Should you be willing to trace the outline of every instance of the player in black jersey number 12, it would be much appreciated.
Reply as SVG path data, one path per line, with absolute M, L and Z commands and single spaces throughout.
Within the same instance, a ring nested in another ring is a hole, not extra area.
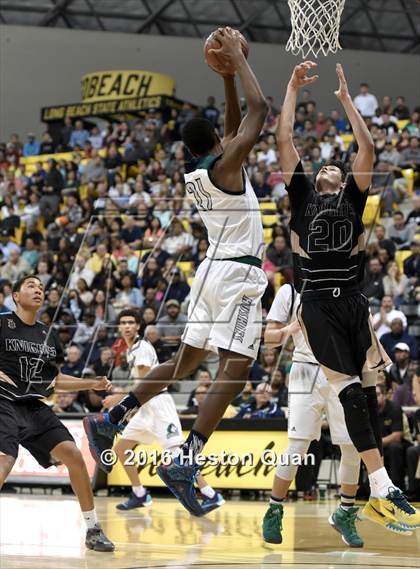
M 322 166 L 315 179 L 315 184 L 304 174 L 301 162 L 293 141 L 293 129 L 296 103 L 298 90 L 315 81 L 317 76 L 309 77 L 307 73 L 317 66 L 314 62 L 307 61 L 295 67 L 288 85 L 277 133 L 280 160 L 291 205 L 291 239 L 294 263 L 294 281 L 301 298 L 298 317 L 305 339 L 341 402 L 349 435 L 368 471 L 371 490 L 371 497 L 364 510 L 365 516 L 390 530 L 405 533 L 420 526 L 420 514 L 407 501 L 400 489 L 394 487 L 383 464 L 381 453 L 382 442 L 375 387 L 378 371 L 390 363 L 373 330 L 368 301 L 360 292 L 365 260 L 364 228 L 362 218 L 370 186 L 374 161 L 374 144 L 370 133 L 363 119 L 353 104 L 341 64 L 336 65 L 339 87 L 335 94 L 343 106 L 351 125 L 358 149 L 351 174 L 347 176 L 342 162 L 330 161 Z
M 60 343 L 54 331 L 37 320 L 37 314 L 44 301 L 44 288 L 39 279 L 33 276 L 26 276 L 13 286 L 13 298 L 17 307 L 15 312 L 0 314 L 0 489 L 11 471 L 18 455 L 19 444 L 26 448 L 44 469 L 50 467 L 53 459 L 66 465 L 73 490 L 77 496 L 87 525 L 86 546 L 95 551 L 114 552 L 114 546 L 105 535 L 97 522 L 89 476 L 83 458 L 70 433 L 50 408 L 41 400 L 52 395 L 54 388 L 62 391 L 95 390 L 110 390 L 111 384 L 105 376 L 92 380 L 80 379 L 60 373 L 58 367 L 62 354 Z

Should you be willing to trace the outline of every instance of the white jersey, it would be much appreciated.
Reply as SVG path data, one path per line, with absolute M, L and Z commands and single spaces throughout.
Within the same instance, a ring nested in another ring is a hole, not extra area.
M 289 283 L 281 286 L 277 293 L 269 312 L 267 316 L 267 321 L 273 321 L 285 324 L 289 323 L 296 319 L 296 311 L 300 301 L 300 295 L 295 290 L 293 306 L 292 310 L 292 287 Z M 292 362 L 311 363 L 318 364 L 301 331 L 292 335 L 295 348 L 293 353 Z
M 245 170 L 243 170 L 243 177 L 244 189 L 242 193 L 236 193 L 217 187 L 211 179 L 211 169 L 214 164 L 222 155 L 217 156 L 207 156 L 197 161 L 195 170 L 185 174 L 186 193 L 194 202 L 208 233 L 209 247 L 206 256 L 212 259 L 229 259 L 244 256 L 253 256 L 263 259 L 264 241 L 259 203 Z
M 136 340 L 131 349 L 127 350 L 127 361 L 131 369 L 131 377 L 134 379 L 139 379 L 137 376 L 137 366 L 145 366 L 151 368 L 155 367 L 160 364 L 155 350 L 151 343 L 139 337 Z

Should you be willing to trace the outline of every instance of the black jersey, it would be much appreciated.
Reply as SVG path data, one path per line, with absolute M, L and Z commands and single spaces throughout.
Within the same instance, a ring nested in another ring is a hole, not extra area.
M 43 324 L 37 321 L 33 326 L 23 323 L 14 312 L 0 314 L 0 398 L 18 401 L 51 396 L 58 371 L 58 365 L 63 359 L 63 352 L 58 338 L 54 330 L 50 330 Z
M 352 175 L 348 177 L 344 190 L 335 194 L 319 194 L 311 180 L 304 174 L 301 162 L 299 162 L 287 190 L 289 195 L 291 206 L 291 218 L 290 225 L 294 267 L 294 280 L 296 289 L 302 294 L 302 299 L 321 295 L 323 291 L 330 291 L 339 288 L 357 290 L 363 278 L 365 252 L 364 229 L 362 217 L 369 191 L 361 193 Z

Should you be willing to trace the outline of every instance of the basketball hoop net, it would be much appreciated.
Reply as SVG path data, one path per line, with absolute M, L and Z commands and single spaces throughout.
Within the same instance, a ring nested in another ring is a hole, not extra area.
M 291 19 L 292 31 L 285 49 L 296 55 L 301 54 L 304 59 L 311 51 L 316 58 L 320 52 L 325 56 L 329 53 L 336 53 L 341 47 L 339 40 L 339 29 L 341 16 L 344 8 L 345 0 L 288 0 L 288 4 L 291 12 Z

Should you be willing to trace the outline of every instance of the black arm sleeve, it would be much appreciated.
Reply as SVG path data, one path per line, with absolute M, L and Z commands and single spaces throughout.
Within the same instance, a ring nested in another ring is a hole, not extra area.
M 312 181 L 305 175 L 301 161 L 299 161 L 297 165 L 289 185 L 286 185 L 286 189 L 288 193 L 292 210 L 297 211 L 305 205 L 308 198 L 315 190 Z
M 363 192 L 360 191 L 358 186 L 355 181 L 353 175 L 349 175 L 346 185 L 344 190 L 349 199 L 350 199 L 359 215 L 362 216 L 364 211 L 369 193 L 369 189 Z

